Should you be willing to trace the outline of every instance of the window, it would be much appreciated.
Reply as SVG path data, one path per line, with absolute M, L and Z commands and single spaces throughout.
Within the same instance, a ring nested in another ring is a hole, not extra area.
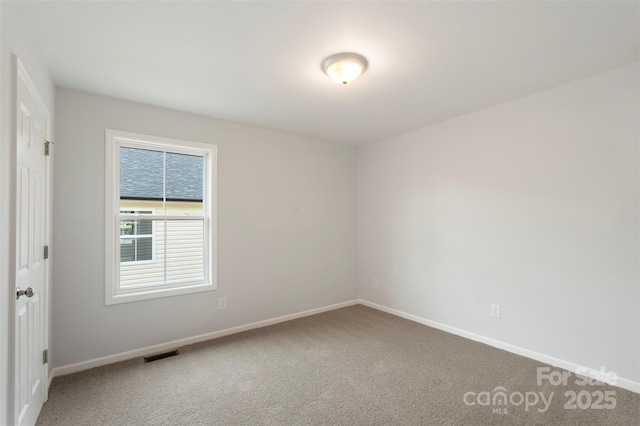
M 216 157 L 216 146 L 178 140 L 107 130 L 106 139 L 107 177 L 105 230 L 106 234 L 106 305 L 216 289 Z
M 120 263 L 131 262 L 138 262 L 153 261 L 155 257 L 155 234 L 152 220 L 141 219 L 137 220 L 122 221 L 120 224 Z M 119 212 L 126 215 L 148 215 L 153 213 L 153 211 L 125 210 Z

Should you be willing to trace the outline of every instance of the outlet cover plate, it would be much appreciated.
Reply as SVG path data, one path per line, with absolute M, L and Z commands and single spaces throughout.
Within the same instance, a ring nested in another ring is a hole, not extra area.
M 491 315 L 492 317 L 500 319 L 501 317 L 501 305 L 497 304 L 491 304 Z

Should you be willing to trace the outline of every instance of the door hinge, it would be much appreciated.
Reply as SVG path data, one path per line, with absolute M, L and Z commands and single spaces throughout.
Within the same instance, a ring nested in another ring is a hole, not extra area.
M 43 256 L 45 260 L 49 258 L 49 246 L 47 245 L 48 246 L 44 246 L 44 256 Z
M 45 147 L 44 152 L 45 156 L 49 156 L 50 154 L 50 145 L 53 144 L 54 144 L 54 142 L 48 141 L 45 140 Z
M 47 364 L 48 362 L 48 349 L 45 349 L 43 352 L 43 364 Z

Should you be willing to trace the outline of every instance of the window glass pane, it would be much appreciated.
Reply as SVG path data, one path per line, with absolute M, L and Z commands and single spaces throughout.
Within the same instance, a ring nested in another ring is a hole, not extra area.
M 120 223 L 120 235 L 123 236 L 148 235 L 152 234 L 152 220 L 122 220 Z
M 152 233 L 152 221 L 150 220 L 141 220 L 139 221 L 135 221 L 135 235 L 151 235 Z
M 148 150 L 124 147 L 120 147 L 120 210 L 126 210 L 129 205 L 122 201 L 131 200 L 143 200 L 162 203 L 164 191 L 164 153 L 159 151 Z
M 203 202 L 175 202 L 167 201 L 166 206 L 167 215 L 195 216 L 200 216 L 204 214 L 203 206 Z
M 138 238 L 136 241 L 136 261 L 149 261 L 153 259 L 152 245 L 153 239 L 149 237 L 142 238 Z
M 121 238 L 120 243 L 121 262 L 135 262 L 135 240 L 126 238 Z
M 166 155 L 166 214 L 171 215 L 203 215 L 204 173 L 204 158 L 200 156 L 188 155 L 167 152 Z
M 167 242 L 166 246 L 167 280 L 168 283 L 185 281 L 204 280 L 204 269 L 204 221 L 200 220 L 168 220 L 166 234 Z
M 120 224 L 120 235 L 123 236 L 129 236 L 134 235 L 134 221 L 121 221 Z

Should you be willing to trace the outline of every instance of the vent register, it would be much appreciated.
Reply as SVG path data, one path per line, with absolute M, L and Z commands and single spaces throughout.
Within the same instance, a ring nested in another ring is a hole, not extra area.
M 166 352 L 157 354 L 144 357 L 144 363 L 148 363 L 163 359 L 179 355 L 179 351 L 176 349 L 177 350 L 173 350 Z

